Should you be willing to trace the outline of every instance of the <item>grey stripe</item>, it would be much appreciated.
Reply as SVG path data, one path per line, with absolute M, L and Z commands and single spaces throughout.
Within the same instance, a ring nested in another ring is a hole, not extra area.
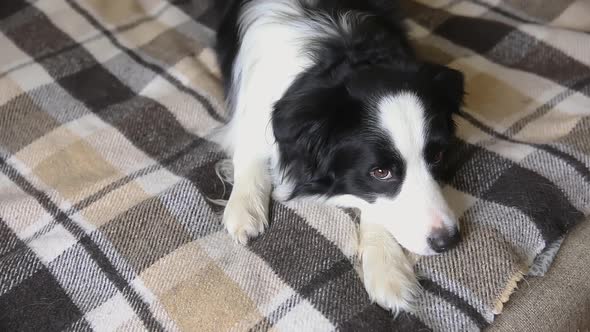
M 77 43 L 72 43 L 65 47 L 57 50 L 40 55 L 31 60 L 7 69 L 4 72 L 0 73 L 0 79 L 10 74 L 11 73 L 50 58 L 57 56 L 61 54 L 75 49 L 85 44 L 106 37 L 100 32 Z M 153 21 L 166 11 L 171 6 L 167 4 L 151 16 L 144 17 L 123 25 L 117 27 L 111 31 L 118 33 L 127 31 L 147 22 Z
M 495 137 L 512 143 L 516 143 L 526 145 L 543 150 L 568 164 L 580 174 L 584 179 L 586 181 L 590 183 L 590 170 L 584 163 L 567 153 L 556 148 L 556 147 L 546 144 L 529 143 L 524 141 L 511 138 L 504 134 L 498 132 L 486 125 L 467 112 L 461 111 L 460 110 L 459 115 L 472 124 L 487 133 Z
M 293 295 L 281 304 L 273 311 L 269 314 L 265 315 L 261 320 L 252 327 L 249 331 L 253 332 L 258 331 L 267 331 L 271 328 L 287 314 L 289 313 L 289 309 L 293 308 L 302 301 L 301 296 L 297 295 Z
M 113 34 L 108 31 L 105 27 L 86 10 L 72 0 L 65 0 L 75 11 L 83 17 L 93 26 L 103 34 L 116 48 L 120 49 L 139 64 L 153 71 L 163 78 L 165 79 L 179 90 L 188 94 L 194 98 L 203 105 L 203 107 L 213 119 L 221 123 L 226 121 L 222 115 L 218 113 L 212 103 L 207 98 L 200 94 L 195 90 L 185 85 L 173 76 L 168 73 L 166 69 L 159 66 L 144 59 L 137 53 L 121 44 Z
M 7 163 L 4 159 L 0 159 L 0 170 L 23 191 L 35 199 L 56 220 L 77 239 L 79 239 L 78 243 L 91 255 L 93 262 L 97 264 L 104 274 L 124 296 L 137 315 L 148 328 L 158 331 L 163 331 L 163 327 L 151 312 L 149 306 L 121 275 L 98 246 L 98 245 L 87 236 L 84 230 L 62 211 L 59 208 L 45 193 L 36 188 L 13 167 Z
M 130 174 L 110 184 L 79 202 L 66 211 L 66 215 L 71 216 L 84 209 L 106 196 L 113 191 L 118 189 L 139 178 L 165 168 L 185 156 L 190 150 L 195 148 L 202 144 L 202 140 L 196 138 L 194 141 L 162 161 L 160 164 L 151 165 Z M 55 219 L 34 233 L 31 237 L 27 238 L 27 243 L 38 238 L 52 229 L 58 222 Z M 194 168 L 199 167 L 199 164 L 195 164 Z M 221 158 L 221 153 L 219 157 Z
M 546 114 L 557 105 L 580 90 L 585 86 L 590 84 L 590 77 L 586 77 L 579 80 L 571 86 L 573 88 L 567 88 L 563 91 L 555 96 L 539 107 L 532 113 L 522 118 L 513 124 L 506 130 L 504 132 L 505 135 L 511 137 L 521 131 L 525 126 L 541 117 Z

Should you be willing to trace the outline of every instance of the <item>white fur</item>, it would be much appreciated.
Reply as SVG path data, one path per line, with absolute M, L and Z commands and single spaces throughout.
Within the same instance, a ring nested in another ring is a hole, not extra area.
M 396 147 L 402 156 L 406 164 L 406 172 L 400 192 L 393 198 L 379 198 L 363 211 L 373 220 L 378 220 L 396 239 L 402 246 L 415 253 L 423 255 L 434 254 L 427 241 L 428 237 L 434 229 L 455 227 L 457 223 L 453 214 L 442 195 L 440 187 L 428 170 L 428 166 L 423 154 L 427 136 L 424 109 L 422 103 L 415 95 L 408 93 L 403 93 L 383 98 L 378 105 L 381 111 L 380 124 L 391 136 Z
M 402 249 L 391 236 L 383 226 L 365 218 L 361 222 L 359 236 L 359 256 L 361 260 L 364 285 L 371 300 L 396 314 L 402 311 L 411 311 L 413 300 L 419 289 L 413 269 Z
M 310 32 L 302 28 L 296 18 L 301 16 L 300 8 L 292 1 L 284 0 L 259 0 L 251 2 L 242 9 L 240 23 L 241 47 L 234 64 L 233 81 L 234 96 L 230 96 L 234 113 L 230 122 L 223 130 L 222 144 L 232 157 L 234 168 L 234 187 L 225 210 L 223 220 L 231 236 L 240 243 L 245 244 L 249 239 L 262 233 L 268 224 L 268 205 L 272 187 L 268 164 L 274 141 L 270 122 L 273 105 L 282 95 L 297 75 L 309 65 L 310 61 L 302 50 L 301 43 L 304 42 Z
M 230 235 L 238 242 L 244 244 L 251 238 L 262 233 L 268 224 L 268 206 L 273 181 L 276 187 L 275 197 L 285 199 L 292 190 L 292 184 L 283 182 L 277 166 L 278 156 L 270 123 L 273 105 L 283 94 L 298 74 L 312 64 L 307 49 L 312 38 L 327 34 L 343 34 L 351 30 L 358 17 L 342 14 L 338 20 L 324 19 L 310 21 L 303 16 L 299 0 L 253 0 L 242 9 L 240 23 L 241 47 L 234 64 L 232 95 L 227 97 L 234 114 L 228 125 L 219 132 L 218 139 L 232 159 L 234 171 L 234 186 L 224 212 L 223 221 Z M 380 215 L 376 212 L 381 205 L 395 207 L 395 203 L 388 205 L 380 201 L 372 205 L 351 196 L 342 196 L 328 200 L 328 203 L 344 206 L 362 207 L 360 235 L 360 254 L 366 288 L 372 300 L 395 312 L 408 309 L 411 297 L 416 289 L 416 281 L 411 267 L 398 244 L 386 233 L 397 228 L 385 228 L 391 214 Z

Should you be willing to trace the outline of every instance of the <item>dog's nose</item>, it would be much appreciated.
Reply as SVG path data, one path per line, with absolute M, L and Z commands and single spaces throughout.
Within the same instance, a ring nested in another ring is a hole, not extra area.
M 438 228 L 434 230 L 431 234 L 428 239 L 429 246 L 437 253 L 441 253 L 446 251 L 452 248 L 457 245 L 461 238 L 459 230 L 455 227 L 449 230 L 445 228 Z

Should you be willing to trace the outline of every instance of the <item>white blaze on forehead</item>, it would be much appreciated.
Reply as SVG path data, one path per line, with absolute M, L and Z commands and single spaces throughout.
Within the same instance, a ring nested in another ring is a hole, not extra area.
M 386 227 L 402 246 L 417 254 L 428 254 L 432 253 L 428 243 L 428 238 L 433 230 L 439 228 L 449 228 L 456 224 L 455 219 L 441 193 L 439 186 L 432 176 L 423 153 L 427 138 L 427 122 L 424 106 L 417 96 L 408 92 L 384 97 L 378 104 L 380 113 L 379 124 L 390 136 L 396 148 L 405 162 L 405 174 L 399 193 L 394 197 L 379 197 L 374 204 L 372 219 L 382 220 L 382 225 Z
M 396 95 L 384 97 L 379 103 L 378 107 L 380 111 L 380 122 L 384 129 L 390 134 L 397 149 L 407 164 L 422 161 L 422 154 L 426 139 L 425 116 L 424 108 L 418 97 L 413 94 L 408 92 L 404 92 Z

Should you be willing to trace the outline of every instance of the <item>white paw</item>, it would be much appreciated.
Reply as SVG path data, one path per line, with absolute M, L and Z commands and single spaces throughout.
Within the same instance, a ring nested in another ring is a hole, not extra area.
M 262 234 L 268 225 L 268 219 L 267 215 L 268 205 L 268 198 L 255 195 L 247 195 L 236 193 L 232 193 L 224 211 L 223 222 L 230 236 L 237 242 L 243 245 L 247 244 L 249 239 Z
M 378 260 L 373 260 L 369 257 L 363 256 L 366 258 L 362 264 L 363 272 L 363 282 L 371 300 L 396 315 L 403 311 L 412 311 L 414 301 L 420 289 L 413 270 L 407 261 L 387 262 L 388 264 Z
M 412 265 L 401 248 L 386 231 L 378 226 L 361 224 L 361 243 L 360 252 L 363 281 L 366 289 L 371 300 L 384 308 L 389 310 L 395 315 L 403 311 L 412 311 L 412 306 L 419 291 L 419 286 Z
M 383 266 L 375 267 L 366 267 L 363 263 L 363 275 L 365 287 L 371 300 L 396 315 L 403 311 L 408 312 L 413 310 L 413 306 L 414 300 L 418 293 L 419 287 L 413 271 L 403 271 L 399 266 L 393 265 L 387 267 Z

